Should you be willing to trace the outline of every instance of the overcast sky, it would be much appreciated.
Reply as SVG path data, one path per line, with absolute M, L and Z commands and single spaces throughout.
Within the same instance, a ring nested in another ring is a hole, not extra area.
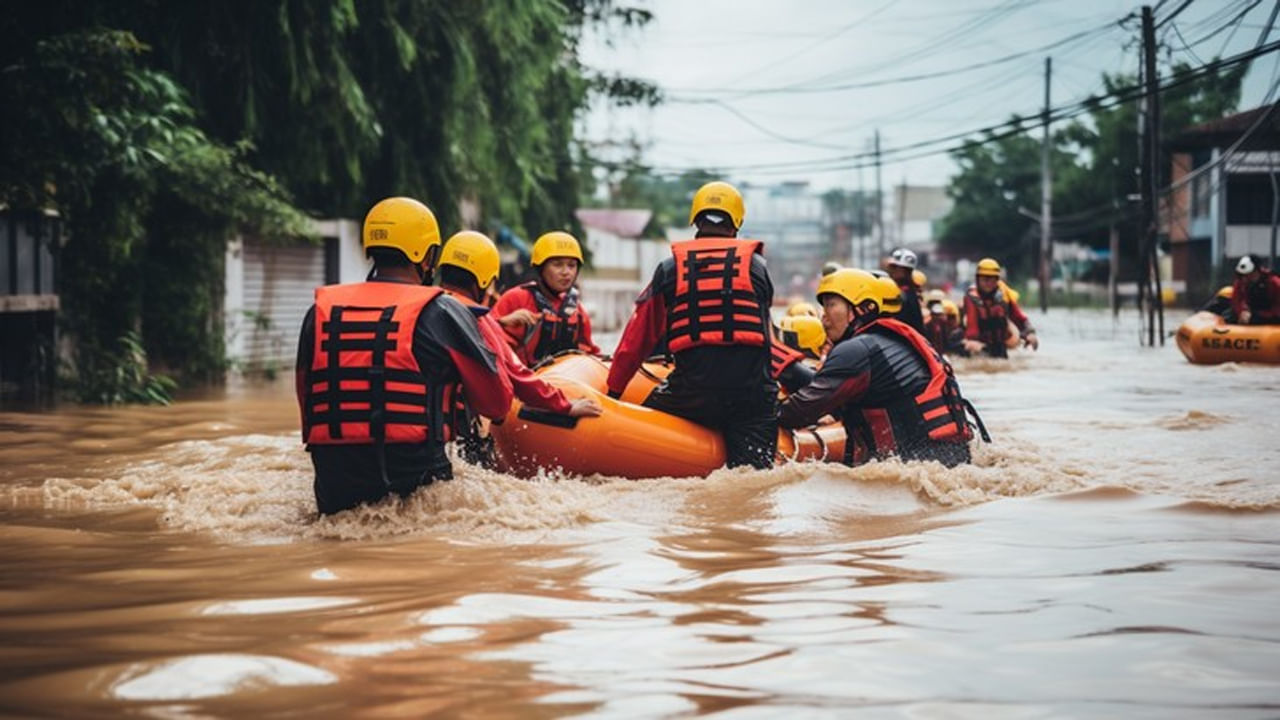
M 1136 72 L 1140 58 L 1139 21 L 1117 22 L 1127 15 L 1140 13 L 1141 4 L 1109 0 L 631 0 L 656 16 L 645 29 L 589 33 L 582 46 L 584 62 L 595 68 L 644 78 L 661 86 L 668 100 L 654 109 L 594 107 L 585 120 L 586 136 L 605 157 L 619 157 L 623 151 L 611 145 L 634 137 L 646 146 L 643 158 L 654 167 L 669 171 L 697 167 L 723 167 L 731 180 L 765 183 L 806 179 L 820 188 L 874 184 L 874 170 L 858 169 L 878 127 L 885 161 L 882 171 L 883 184 L 945 184 L 956 168 L 942 150 L 958 142 L 926 143 L 1006 121 L 1014 114 L 1035 115 L 1043 105 L 1045 56 L 1053 57 L 1051 103 L 1063 106 L 1102 90 L 1102 72 Z M 1162 76 L 1174 60 L 1199 65 L 1216 55 L 1231 56 L 1256 46 L 1278 0 L 1191 0 L 1166 0 L 1154 3 L 1157 23 L 1182 9 L 1157 32 L 1167 47 L 1161 57 Z M 1246 80 L 1242 110 L 1259 105 L 1276 83 L 1280 51 L 1258 59 Z M 941 74 L 928 80 L 906 81 L 904 77 Z M 1268 43 L 1280 39 L 1280 32 L 1271 32 Z

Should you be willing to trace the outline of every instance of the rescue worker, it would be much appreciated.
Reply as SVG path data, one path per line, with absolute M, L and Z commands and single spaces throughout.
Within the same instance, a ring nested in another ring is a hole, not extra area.
M 646 399 L 643 404 L 723 432 L 729 466 L 773 467 L 777 441 L 776 414 L 777 384 L 773 375 L 789 364 L 787 355 L 800 355 L 774 342 L 770 313 L 773 291 L 760 241 L 737 239 L 746 212 L 742 196 L 731 184 L 717 181 L 702 186 L 694 195 L 688 222 L 696 228 L 695 239 L 671 244 L 672 255 L 658 264 L 651 281 L 636 300 L 635 310 L 621 336 L 608 377 L 608 395 L 619 398 L 632 377 L 664 336 L 675 364 L 671 373 Z
M 946 303 L 950 302 L 940 290 L 933 290 L 926 297 L 926 303 L 925 336 L 939 353 L 946 355 L 963 353 L 963 333 L 958 324 L 958 309 L 951 303 L 954 315 L 947 312 Z
M 824 354 L 827 341 L 826 335 L 821 320 L 815 316 L 790 316 L 784 318 L 779 322 L 780 338 L 785 345 L 802 353 L 807 358 L 813 360 L 820 360 Z
M 914 252 L 905 248 L 899 248 L 892 252 L 886 264 L 886 268 L 890 276 L 901 290 L 902 307 L 898 319 L 910 326 L 918 332 L 923 333 L 924 329 L 920 300 L 919 289 L 914 280 L 913 276 L 919 260 Z
M 521 360 L 531 367 L 544 358 L 565 350 L 576 349 L 597 355 L 601 351 L 592 340 L 590 318 L 581 303 L 580 294 L 575 286 L 583 260 L 580 243 L 567 232 L 553 231 L 541 235 L 532 246 L 530 262 L 536 274 L 536 279 L 506 290 L 493 309 Z
M 973 435 L 965 416 L 973 408 L 963 399 L 949 364 L 932 348 L 924 337 L 902 322 L 880 313 L 882 291 L 872 275 L 862 270 L 843 269 L 821 280 L 817 294 L 824 310 L 823 323 L 833 347 L 811 384 L 788 397 L 779 407 L 779 425 L 788 428 L 806 427 L 828 414 L 840 417 L 847 434 L 844 462 L 853 466 L 874 458 L 897 456 L 905 460 L 934 460 L 951 467 L 970 461 L 969 443 Z
M 515 396 L 527 406 L 573 417 L 598 416 L 603 412 L 598 402 L 590 398 L 580 398 L 570 401 L 561 390 L 541 379 L 522 362 L 507 343 L 506 336 L 493 314 L 483 301 L 499 274 L 501 261 L 496 245 L 484 234 L 474 231 L 463 231 L 452 235 L 444 245 L 439 271 L 440 286 L 464 305 L 476 316 L 482 334 L 493 349 L 503 370 L 509 377 Z M 472 430 L 469 424 L 460 430 Z
M 1021 336 L 1022 343 L 1036 350 L 1039 344 L 1037 335 L 1028 318 L 1014 299 L 1006 294 L 1000 287 L 1001 266 L 993 258 L 984 258 L 979 261 L 975 274 L 975 284 L 969 287 L 964 297 L 964 347 L 972 355 L 981 353 L 991 357 L 1006 358 L 1010 340 L 1016 341 L 1010 327 L 1010 323 Z
M 1219 289 L 1212 298 L 1201 307 L 1199 311 L 1213 313 L 1223 318 L 1226 323 L 1235 323 L 1236 319 L 1235 312 L 1232 306 L 1232 300 L 1234 292 L 1233 286 L 1227 285 Z
M 403 497 L 423 485 L 453 477 L 444 444 L 450 439 L 455 388 L 462 386 L 470 412 L 497 419 L 506 415 L 512 399 L 512 385 L 469 310 L 438 287 L 427 287 L 441 251 L 439 228 L 432 212 L 423 203 L 401 196 L 377 202 L 365 217 L 362 244 L 373 265 L 366 282 L 318 287 L 314 304 L 305 317 L 299 339 L 296 386 L 302 421 L 302 436 L 315 468 L 314 489 L 319 513 L 329 514 L 381 499 L 393 492 Z
M 880 310 L 882 314 L 897 316 L 903 311 L 903 294 L 901 289 L 895 281 L 887 275 L 881 276 L 873 272 L 872 274 L 876 279 L 881 291 L 881 303 Z
M 810 303 L 802 301 L 791 304 L 786 312 L 787 317 L 801 316 L 805 316 L 814 318 L 818 318 L 820 315 L 816 307 Z
M 1233 285 L 1232 308 L 1240 324 L 1253 325 L 1280 324 L 1280 278 L 1268 268 L 1263 267 L 1260 258 L 1254 255 L 1245 255 L 1238 262 L 1235 269 L 1236 277 Z

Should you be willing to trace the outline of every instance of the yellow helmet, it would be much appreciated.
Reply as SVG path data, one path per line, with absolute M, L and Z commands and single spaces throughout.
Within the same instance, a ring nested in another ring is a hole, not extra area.
M 745 215 L 745 206 L 741 193 L 731 184 L 720 181 L 714 181 L 704 185 L 696 191 L 691 206 L 688 223 L 692 225 L 698 214 L 708 210 L 721 210 L 728 214 L 735 229 L 741 228 Z
M 916 286 L 918 288 L 924 288 L 927 283 L 927 275 L 922 271 L 917 269 L 912 271 L 912 281 Z
M 942 299 L 942 303 L 944 311 L 947 317 L 958 321 L 960 316 L 959 308 L 955 302 L 949 299 Z
M 999 288 L 1006 299 L 1010 300 L 1014 303 L 1018 302 L 1020 298 L 1020 293 L 1002 280 L 999 283 Z
M 499 275 L 501 262 L 499 252 L 493 241 L 483 234 L 475 231 L 461 231 L 450 237 L 444 245 L 440 263 L 442 267 L 447 265 L 457 267 L 467 271 L 474 276 L 480 289 L 485 291 Z
M 532 265 L 539 266 L 549 259 L 556 257 L 566 257 L 576 259 L 581 265 L 584 261 L 580 243 L 571 234 L 561 231 L 552 231 L 543 234 L 535 242 L 532 248 L 530 261 Z
M 827 338 L 821 320 L 814 316 L 799 315 L 784 317 L 779 323 L 782 341 L 788 346 L 811 355 L 815 359 L 821 357 L 822 350 Z
M 1222 287 L 1216 292 L 1215 296 L 1221 298 L 1231 299 L 1233 296 L 1233 286 L 1228 285 Z
M 881 303 L 880 307 L 882 312 L 886 314 L 895 314 L 901 311 L 903 307 L 903 302 L 901 290 L 895 281 L 889 277 L 877 277 L 876 279 L 882 290 Z
M 999 277 L 1001 273 L 1001 266 L 995 259 L 989 258 L 983 258 L 978 262 L 975 274 L 978 276 L 986 275 Z
M 843 268 L 822 278 L 819 283 L 816 295 L 820 303 L 824 295 L 833 294 L 842 298 L 857 308 L 868 302 L 874 302 L 878 311 L 884 304 L 884 297 L 887 291 L 881 280 L 863 270 L 851 268 Z
M 441 242 L 438 223 L 432 211 L 419 201 L 405 197 L 392 197 L 380 201 L 371 208 L 365 218 L 363 228 L 363 246 L 366 251 L 373 247 L 386 247 L 400 250 L 415 264 L 423 260 L 431 247 L 439 246 Z
M 805 302 L 796 302 L 789 307 L 786 313 L 788 317 L 804 316 L 813 317 L 819 317 L 820 313 L 811 303 Z

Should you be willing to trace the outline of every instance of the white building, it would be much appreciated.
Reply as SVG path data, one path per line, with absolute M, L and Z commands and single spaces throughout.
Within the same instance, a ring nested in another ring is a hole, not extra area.
M 740 237 L 761 240 L 764 244 L 771 277 L 775 287 L 775 299 L 781 303 L 788 295 L 804 295 L 815 289 L 820 267 L 831 255 L 830 231 L 824 220 L 824 207 L 822 197 L 811 189 L 807 182 L 793 181 L 768 186 L 743 184 L 741 188 L 747 210 Z
M 271 372 L 294 367 L 298 337 L 304 315 L 313 302 L 315 289 L 321 285 L 361 281 L 367 275 L 370 265 L 363 252 L 359 222 L 354 220 L 315 221 L 314 230 L 320 241 L 263 242 L 258 239 L 238 237 L 228 242 L 226 253 L 224 312 L 226 351 L 234 369 L 255 372 Z
M 669 243 L 664 240 L 645 239 L 641 236 L 653 213 L 646 209 L 578 209 L 575 214 L 585 231 L 584 241 L 591 255 L 591 265 L 582 272 L 580 282 L 583 304 L 591 318 L 593 330 L 608 331 L 620 329 L 631 316 L 635 299 L 648 283 L 657 264 L 670 254 Z

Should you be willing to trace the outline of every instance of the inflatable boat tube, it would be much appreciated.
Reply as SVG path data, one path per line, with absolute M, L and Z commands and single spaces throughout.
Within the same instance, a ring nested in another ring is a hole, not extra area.
M 618 401 L 608 397 L 605 391 L 609 366 L 606 360 L 573 351 L 554 358 L 536 370 L 539 375 L 571 398 L 592 397 L 605 409 L 599 418 L 575 418 L 525 407 L 517 399 L 503 422 L 492 427 L 499 471 L 529 478 L 544 470 L 580 476 L 599 475 L 638 479 L 642 478 L 703 476 L 724 465 L 726 455 L 722 436 L 714 430 L 666 413 L 644 407 L 640 404 L 670 371 L 666 363 L 648 362 L 633 378 Z M 799 431 L 779 430 L 778 460 L 842 460 L 846 435 L 839 422 Z
M 1226 362 L 1280 363 L 1280 325 L 1243 325 L 1227 324 L 1220 316 L 1203 310 L 1191 316 L 1180 326 L 1176 334 L 1176 341 L 1179 348 L 1190 362 L 1200 364 L 1214 364 Z

